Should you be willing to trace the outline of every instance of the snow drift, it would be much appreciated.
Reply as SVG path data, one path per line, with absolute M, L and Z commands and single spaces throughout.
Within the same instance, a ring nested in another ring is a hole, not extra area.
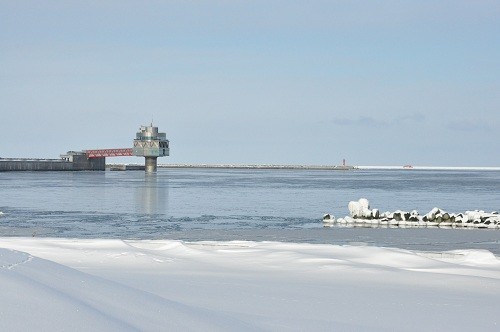
M 0 238 L 1 247 L 0 254 L 0 327 L 4 330 L 191 330 L 366 330 L 373 331 L 396 330 L 497 330 L 500 292 L 500 260 L 488 251 L 466 250 L 443 252 L 421 252 L 365 246 L 346 246 L 244 241 L 220 242 L 142 241 Z

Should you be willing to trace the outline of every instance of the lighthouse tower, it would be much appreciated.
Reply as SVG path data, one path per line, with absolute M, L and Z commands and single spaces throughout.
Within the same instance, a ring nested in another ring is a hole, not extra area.
M 151 126 L 141 126 L 139 130 L 136 134 L 136 139 L 134 139 L 133 152 L 133 156 L 141 156 L 145 157 L 145 172 L 155 172 L 157 169 L 157 157 L 169 156 L 169 142 L 166 138 L 166 133 L 158 133 L 158 127 L 154 127 L 151 123 Z

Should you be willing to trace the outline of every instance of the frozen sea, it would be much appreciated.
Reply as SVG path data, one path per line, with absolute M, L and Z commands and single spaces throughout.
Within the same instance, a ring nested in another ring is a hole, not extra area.
M 176 169 L 159 169 L 156 174 L 146 174 L 142 171 L 70 172 L 4 172 L 0 174 L 0 236 L 31 237 L 149 239 L 179 239 L 188 241 L 211 240 L 216 241 L 241 240 L 371 245 L 433 251 L 460 249 L 486 249 L 500 256 L 500 230 L 419 228 L 324 228 L 321 219 L 326 212 L 340 217 L 348 214 L 347 205 L 350 200 L 368 198 L 372 207 L 384 211 L 417 209 L 422 215 L 435 206 L 454 213 L 477 209 L 488 211 L 500 210 L 500 171 L 460 170 L 365 170 L 343 171 L 319 170 L 201 169 Z

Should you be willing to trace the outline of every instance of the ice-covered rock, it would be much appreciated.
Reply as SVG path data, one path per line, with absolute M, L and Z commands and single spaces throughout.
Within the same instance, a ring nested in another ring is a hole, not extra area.
M 356 218 L 361 217 L 361 213 L 362 209 L 363 208 L 359 202 L 360 201 L 351 201 L 348 203 L 348 207 L 349 211 L 351 217 Z
M 364 208 L 368 210 L 370 209 L 369 201 L 365 198 L 362 198 L 358 200 L 359 204 Z
M 393 219 L 395 219 L 398 221 L 408 221 L 409 217 L 410 217 L 410 213 L 406 211 L 405 211 L 398 210 L 393 213 Z
M 350 214 L 351 217 L 357 219 L 359 218 L 364 219 L 369 219 L 373 218 L 372 212 L 370 209 L 369 202 L 366 198 L 362 198 L 357 201 L 351 201 L 348 203 L 348 207 Z
M 450 217 L 449 213 L 445 212 L 446 211 L 441 211 L 440 215 L 443 221 L 446 221 L 450 219 Z
M 459 213 L 455 215 L 454 219 L 454 223 L 458 226 L 463 226 L 467 221 L 468 223 L 468 217 L 461 213 Z
M 347 216 L 343 219 L 345 219 L 346 223 L 354 223 L 354 218 L 350 217 L 351 216 Z
M 436 217 L 436 215 L 440 213 L 440 209 L 436 207 L 432 209 L 424 216 L 424 220 L 427 221 L 434 221 Z
M 373 225 L 377 225 L 381 222 L 380 221 L 379 219 L 368 219 L 364 220 L 365 222 L 365 223 Z
M 435 226 L 442 227 L 458 227 L 491 228 L 500 228 L 500 215 L 497 211 L 487 212 L 481 210 L 467 211 L 463 213 L 449 213 L 439 208 L 435 207 L 424 215 L 420 215 L 416 209 L 409 212 L 402 210 L 397 210 L 393 212 L 387 211 L 382 213 L 377 209 L 370 209 L 369 201 L 363 197 L 357 201 L 350 201 L 348 204 L 349 216 L 335 220 L 335 217 L 328 214 L 324 216 L 323 221 L 334 223 L 359 224 L 377 226 L 377 225 L 397 227 L 431 227 Z
M 325 214 L 323 217 L 323 222 L 328 223 L 334 223 L 335 221 L 335 216 L 329 214 Z
M 481 213 L 477 210 L 473 211 L 467 211 L 465 212 L 468 218 L 468 220 L 469 222 L 473 222 L 481 217 Z
M 419 216 L 418 215 L 410 214 L 409 219 L 408 217 L 408 221 L 413 222 L 419 222 L 420 220 Z

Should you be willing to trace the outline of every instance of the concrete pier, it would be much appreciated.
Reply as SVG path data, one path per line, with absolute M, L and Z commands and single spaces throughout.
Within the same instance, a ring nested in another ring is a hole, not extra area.
M 133 148 L 123 148 L 101 149 L 86 150 L 77 152 L 70 150 L 67 154 L 61 155 L 61 159 L 4 158 L 0 158 L 0 171 L 83 171 L 87 170 L 98 171 L 104 171 L 106 167 L 106 157 L 130 156 L 140 156 L 145 158 L 145 166 L 142 167 L 147 172 L 157 172 L 157 157 L 169 156 L 169 142 L 166 138 L 166 134 L 158 132 L 158 127 L 154 127 L 151 123 L 151 126 L 141 126 L 133 142 Z M 132 167 L 128 169 L 137 169 L 137 167 Z
M 0 159 L 0 171 L 105 171 L 105 158 L 87 158 L 86 154 L 82 152 L 77 152 L 71 151 L 64 155 L 61 155 L 61 159 L 39 159 L 17 158 L 4 158 Z
M 36 159 L 6 158 L 2 158 L 0 161 L 0 171 L 68 171 L 73 170 L 73 166 L 71 162 L 66 161 L 57 159 Z

